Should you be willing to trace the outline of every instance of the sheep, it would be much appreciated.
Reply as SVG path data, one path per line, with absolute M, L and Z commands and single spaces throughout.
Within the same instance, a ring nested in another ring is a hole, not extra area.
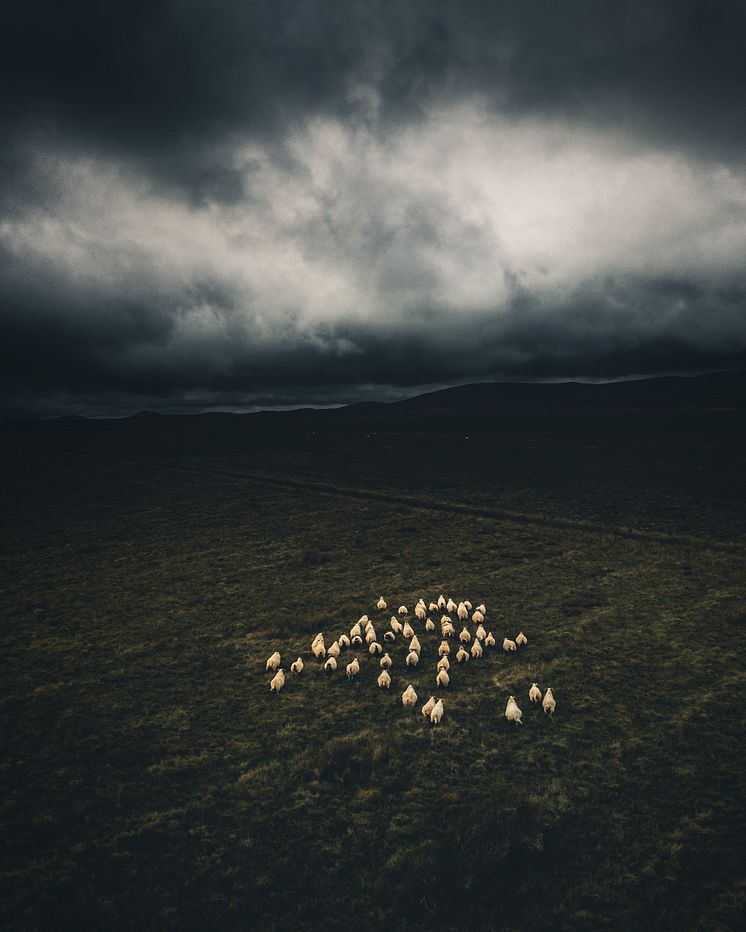
M 460 602 L 457 608 L 457 615 L 459 620 L 465 621 L 468 617 L 468 610 L 463 602 Z
M 392 660 L 389 654 L 386 653 L 381 657 L 379 666 L 383 669 L 390 668 L 392 665 Z
M 374 641 L 369 644 L 369 653 L 374 656 L 382 654 L 382 647 L 378 642 Z
M 409 650 L 412 651 L 421 652 L 421 645 L 418 637 L 414 634 L 409 645 Z
M 556 706 L 556 702 L 554 698 L 552 688 L 547 688 L 542 704 L 545 715 L 549 713 L 552 717 Z
M 410 683 L 402 694 L 402 703 L 404 707 L 413 707 L 417 701 L 417 694 L 412 685 Z
M 449 685 L 450 679 L 448 671 L 444 669 L 442 669 L 437 672 L 436 679 L 436 684 L 441 687 L 446 687 Z
M 421 711 L 423 716 L 428 717 L 436 704 L 435 696 L 431 696 L 426 703 L 422 706 Z
M 415 634 L 414 630 L 408 622 L 403 625 L 402 632 L 403 637 L 407 639 L 411 639 Z
M 324 672 L 332 672 L 337 670 L 337 661 L 335 656 L 329 656 L 326 660 L 324 664 Z
M 415 616 L 420 620 L 425 619 L 426 615 L 426 610 L 424 605 L 418 604 L 415 609 Z
M 356 657 L 351 663 L 346 666 L 346 674 L 348 679 L 351 679 L 359 673 L 360 667 L 359 661 Z
M 403 627 L 402 625 L 395 616 L 391 616 L 390 623 L 391 630 L 398 634 L 403 632 Z
M 541 692 L 539 688 L 538 689 L 538 684 L 534 682 L 531 687 L 529 691 L 529 698 L 532 703 L 538 702 L 541 698 Z
M 521 632 L 516 636 L 515 642 L 517 646 L 522 646 L 527 644 L 527 637 Z
M 278 669 L 280 665 L 281 661 L 281 656 L 279 652 L 275 651 L 268 659 L 266 663 L 266 671 L 274 671 Z
M 444 705 L 441 698 L 435 705 L 432 710 L 430 714 L 430 720 L 432 724 L 439 724 L 443 716 L 444 712 Z
M 449 620 L 445 623 L 441 625 L 441 633 L 443 637 L 451 637 L 455 635 L 455 629 L 449 618 Z
M 456 660 L 460 663 L 465 662 L 469 660 L 469 653 L 462 647 L 460 647 L 456 655 Z
M 438 608 L 438 604 L 435 602 L 430 602 L 429 605 L 428 610 L 431 612 L 437 612 Z
M 371 644 L 377 640 L 377 636 L 374 628 L 372 626 L 367 629 L 365 636 L 365 640 L 367 644 Z
M 457 604 L 450 597 L 447 602 L 446 607 L 447 612 L 451 613 L 457 610 Z
M 312 647 L 312 652 L 317 659 L 324 658 L 326 654 L 323 639 L 315 641 Z
M 513 651 L 514 652 L 517 650 L 516 645 L 514 641 L 504 637 L 503 646 L 503 650 L 507 652 Z
M 366 614 L 364 614 L 359 618 L 357 623 L 362 626 L 367 624 L 369 620 L 369 616 Z
M 324 633 L 320 632 L 315 635 L 315 636 L 311 643 L 312 648 L 313 644 L 320 640 L 323 640 L 323 634 Z
M 514 696 L 510 696 L 506 705 L 505 716 L 508 721 L 513 721 L 518 725 L 522 725 L 522 713 L 516 703 Z
M 338 641 L 334 641 L 331 646 L 327 650 L 327 656 L 338 657 L 341 651 Z
M 378 677 L 377 683 L 380 688 L 390 688 L 391 682 L 391 677 L 385 668 Z
M 477 610 L 472 615 L 472 621 L 475 623 L 480 623 L 484 621 L 484 614 Z
M 395 640 L 395 636 L 394 632 L 390 631 L 386 631 L 384 635 L 384 640 L 388 643 L 394 642 Z
M 350 638 L 345 634 L 341 634 L 338 639 L 338 642 L 341 648 L 349 648 L 351 645 Z
M 304 667 L 303 659 L 299 656 L 290 666 L 291 672 L 297 675 L 301 673 Z
M 443 640 L 440 645 L 438 652 L 440 657 L 447 656 L 450 652 L 450 647 L 447 641 Z
M 476 638 L 481 641 L 485 640 L 486 636 L 486 631 L 484 627 L 480 624 L 477 628 L 475 634 Z
M 471 634 L 465 626 L 459 634 L 459 639 L 461 643 L 469 643 L 471 640 Z
M 478 658 L 482 657 L 483 653 L 482 645 L 478 639 L 475 639 L 472 645 L 471 650 L 471 654 L 472 658 Z
M 425 630 L 429 633 L 435 631 L 435 625 L 431 618 L 427 618 L 425 625 Z
M 351 641 L 351 646 L 357 648 L 362 646 L 363 642 L 362 637 L 358 636 L 354 636 Z
M 356 637 L 362 637 L 362 629 L 360 624 L 356 622 L 351 628 L 349 634 L 350 638 L 352 639 Z
M 447 670 L 451 667 L 447 656 L 442 656 L 438 662 L 437 666 L 437 670 L 445 669 Z
M 470 601 L 466 600 L 463 603 L 468 611 L 471 611 L 472 607 L 472 603 Z
M 481 604 L 477 606 L 475 610 L 480 612 L 484 614 L 486 614 L 487 610 L 484 604 Z
M 484 643 L 484 647 L 494 647 L 496 642 L 494 637 L 490 631 L 485 638 Z
M 398 609 L 398 614 L 400 615 L 404 615 L 408 614 L 408 610 L 406 606 L 405 605 L 401 605 Z
M 416 666 L 419 661 L 419 654 L 415 651 L 410 651 L 406 658 L 406 666 Z
M 376 604 L 377 609 L 381 610 L 385 610 L 387 608 L 387 604 L 383 596 L 381 596 Z
M 438 609 L 443 610 L 446 606 L 446 599 L 445 597 L 442 593 L 438 598 L 437 603 Z
M 283 670 L 280 668 L 272 679 L 270 683 L 270 692 L 274 690 L 277 694 L 284 687 L 285 683 L 285 675 Z

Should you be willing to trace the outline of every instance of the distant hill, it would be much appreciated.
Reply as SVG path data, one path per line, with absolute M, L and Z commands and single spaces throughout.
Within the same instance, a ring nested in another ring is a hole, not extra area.
M 391 404 L 394 408 L 415 409 L 470 409 L 508 407 L 565 407 L 580 406 L 661 407 L 694 407 L 719 408 L 746 407 L 746 371 L 734 371 L 687 377 L 671 376 L 629 381 L 601 383 L 560 382 L 556 383 L 506 382 L 472 384 L 423 394 Z

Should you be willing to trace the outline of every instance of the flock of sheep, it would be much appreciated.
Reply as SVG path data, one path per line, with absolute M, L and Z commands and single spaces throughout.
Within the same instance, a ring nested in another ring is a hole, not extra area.
M 455 612 L 463 627 L 458 636 L 459 646 L 454 658 L 459 664 L 481 657 L 485 648 L 496 647 L 495 637 L 483 627 L 487 610 L 483 603 L 473 609 L 470 601 L 456 602 L 442 595 L 427 607 L 423 599 L 419 599 L 413 613 L 418 622 L 424 622 L 424 632 L 431 634 L 437 629 L 428 612 L 443 612 L 440 619 L 441 642 L 439 646 L 435 680 L 437 687 L 445 688 L 450 684 L 450 639 L 456 636 L 456 629 L 450 616 Z M 378 657 L 380 670 L 377 683 L 381 689 L 390 689 L 392 658 L 379 641 L 373 622 L 366 613 L 350 628 L 349 635 L 343 632 L 327 649 L 323 633 L 318 633 L 310 644 L 313 657 L 323 662 L 323 669 L 330 674 L 338 669 L 338 660 L 344 650 L 362 649 L 365 644 L 372 657 Z M 402 623 L 399 617 L 410 615 L 407 606 L 401 605 L 389 621 L 389 629 L 383 635 L 384 645 L 393 644 L 398 637 L 409 641 L 405 663 L 407 668 L 418 666 L 422 649 L 420 640 L 408 618 Z M 270 690 L 279 694 L 287 679 L 281 665 L 281 654 L 276 650 L 267 660 L 266 670 L 275 673 L 270 682 Z M 552 690 L 548 687 L 543 697 L 537 683 L 533 683 L 527 696 L 532 703 L 541 702 L 545 714 L 554 715 L 556 704 Z M 422 707 L 422 714 L 434 724 L 440 723 L 444 714 L 444 701 L 431 696 Z M 522 725 L 522 710 L 518 707 L 515 696 L 510 695 L 505 710 L 506 720 Z M 514 639 L 503 638 L 503 651 L 513 652 L 527 644 L 527 637 L 521 631 Z M 419 698 L 411 682 L 401 694 L 403 707 L 414 707 Z M 345 666 L 347 678 L 351 680 L 360 673 L 360 659 L 356 656 Z M 300 656 L 289 666 L 293 675 L 300 675 L 305 665 Z M 387 601 L 381 596 L 376 603 L 378 611 L 387 611 Z M 472 622 L 477 625 L 473 635 L 468 628 L 470 612 Z

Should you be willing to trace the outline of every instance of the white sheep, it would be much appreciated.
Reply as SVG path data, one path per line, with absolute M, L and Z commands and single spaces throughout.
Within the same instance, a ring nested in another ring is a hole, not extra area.
M 478 639 L 475 639 L 472 645 L 471 650 L 471 654 L 472 658 L 478 658 L 482 657 L 483 653 L 482 645 Z
M 380 667 L 384 669 L 392 667 L 392 660 L 389 654 L 385 653 L 380 660 Z
M 407 639 L 411 639 L 415 634 L 414 630 L 411 626 L 408 621 L 403 625 L 402 632 L 403 637 Z
M 393 631 L 388 631 L 384 633 L 384 639 L 386 643 L 391 643 L 395 641 L 395 635 Z
M 422 707 L 421 710 L 423 716 L 428 717 L 430 714 L 436 703 L 435 697 L 432 695 Z
M 323 639 L 315 641 L 312 647 L 312 652 L 317 659 L 325 657 L 326 653 L 324 644 Z
M 476 630 L 475 635 L 476 638 L 481 641 L 485 640 L 486 636 L 486 631 L 483 625 L 479 624 Z
M 439 724 L 442 719 L 444 712 L 444 705 L 442 699 L 439 699 L 433 708 L 430 714 L 430 720 L 432 724 Z
M 487 610 L 484 604 L 481 604 L 477 606 L 475 610 L 480 612 L 484 614 L 486 614 Z
M 440 645 L 438 652 L 440 657 L 447 656 L 450 652 L 450 647 L 447 641 L 443 640 Z
M 362 637 L 358 636 L 354 636 L 351 640 L 351 646 L 356 648 L 362 646 L 363 642 Z
M 334 641 L 331 646 L 327 650 L 327 655 L 335 658 L 339 656 L 341 652 L 341 649 L 338 641 Z
M 480 623 L 484 621 L 484 614 L 476 609 L 472 615 L 472 621 L 475 623 Z
M 337 661 L 335 656 L 329 656 L 326 660 L 324 664 L 324 670 L 327 672 L 332 672 L 337 670 Z
M 461 646 L 456 654 L 456 659 L 458 663 L 465 662 L 469 660 L 469 653 Z
M 416 666 L 419 661 L 419 654 L 415 651 L 410 651 L 406 658 L 406 666 Z
M 385 668 L 380 674 L 377 679 L 377 683 L 380 688 L 389 688 L 391 684 L 391 678 L 387 670 Z
M 374 656 L 382 654 L 382 647 L 379 643 L 375 641 L 370 643 L 369 648 L 369 653 Z
M 538 684 L 534 682 L 531 687 L 529 691 L 529 698 L 532 703 L 535 703 L 541 700 L 541 692 L 539 688 L 538 689 Z
M 516 703 L 514 696 L 510 696 L 506 705 L 505 716 L 508 721 L 512 721 L 518 724 L 522 724 L 522 713 Z
M 436 612 L 438 609 L 438 604 L 435 602 L 430 602 L 429 605 L 428 610 L 431 612 Z
M 425 619 L 426 615 L 426 610 L 424 604 L 418 604 L 415 609 L 415 616 L 420 620 Z
M 366 614 L 364 614 L 359 618 L 357 623 L 362 626 L 366 625 L 367 624 L 369 620 L 369 616 Z
M 290 666 L 291 672 L 297 675 L 301 673 L 304 667 L 303 659 L 299 656 Z
M 338 637 L 338 642 L 341 648 L 349 648 L 351 644 L 350 639 L 346 634 L 343 634 Z
M 405 605 L 401 605 L 398 609 L 398 614 L 400 615 L 404 615 L 408 614 L 408 610 L 406 606 Z
M 266 671 L 274 671 L 278 669 L 280 665 L 281 661 L 281 656 L 279 652 L 276 651 L 272 654 L 271 654 L 266 663 Z
M 449 598 L 446 605 L 446 609 L 449 614 L 457 610 L 457 605 L 452 598 Z
M 376 604 L 377 609 L 381 610 L 385 610 L 387 608 L 387 604 L 383 596 L 381 596 Z
M 438 598 L 437 603 L 438 609 L 443 610 L 446 606 L 446 598 L 442 593 Z
M 421 645 L 418 637 L 414 634 L 409 645 L 409 650 L 412 651 L 421 652 Z
M 444 669 L 442 669 L 437 672 L 436 679 L 436 684 L 441 687 L 446 687 L 449 685 L 450 679 L 448 671 Z
M 504 637 L 503 645 L 503 649 L 505 652 L 516 651 L 516 645 L 514 641 Z
M 446 669 L 447 671 L 450 667 L 450 663 L 447 656 L 442 656 L 439 660 L 437 664 L 437 670 Z
M 431 618 L 426 618 L 425 628 L 426 632 L 430 633 L 435 631 L 435 625 Z
M 457 607 L 457 615 L 459 620 L 465 621 L 468 617 L 468 610 L 463 602 L 460 602 Z
M 417 694 L 412 685 L 410 683 L 402 694 L 402 704 L 406 707 L 413 707 L 417 701 Z
M 391 630 L 398 634 L 403 632 L 403 626 L 394 615 L 390 620 L 390 624 Z
M 472 608 L 472 604 L 470 601 L 466 600 L 465 599 L 464 604 L 468 611 L 470 611 Z
M 455 635 L 455 628 L 449 618 L 441 627 L 441 633 L 443 637 L 451 637 Z
M 494 647 L 496 642 L 494 637 L 490 631 L 485 638 L 484 643 L 485 647 Z
M 270 683 L 270 691 L 275 691 L 277 694 L 284 687 L 285 683 L 285 675 L 283 670 L 280 668 L 272 679 Z
M 459 639 L 462 644 L 469 643 L 471 640 L 471 634 L 465 626 L 459 634 Z
M 348 679 L 351 679 L 359 673 L 360 667 L 359 662 L 356 657 L 351 663 L 346 666 L 346 674 Z
M 350 628 L 349 635 L 351 639 L 357 637 L 362 637 L 362 629 L 360 623 L 356 623 Z
M 556 702 L 554 698 L 552 688 L 547 688 L 542 704 L 545 715 L 548 713 L 553 716 L 556 706 Z
M 516 636 L 515 642 L 517 646 L 522 646 L 527 644 L 527 637 L 521 632 Z
M 366 630 L 365 638 L 366 644 L 371 644 L 377 640 L 377 636 L 374 628 L 371 626 Z

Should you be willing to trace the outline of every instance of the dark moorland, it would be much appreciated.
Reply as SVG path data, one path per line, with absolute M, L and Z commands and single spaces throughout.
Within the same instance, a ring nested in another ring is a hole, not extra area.
M 746 911 L 746 747 L 742 703 L 746 681 L 746 378 L 737 374 L 608 386 L 471 386 L 400 403 L 325 411 L 12 423 L 2 428 L 2 928 L 7 929 L 502 929 L 738 929 Z M 499 640 L 525 630 L 529 644 L 515 655 L 493 650 L 462 667 L 453 663 L 442 725 L 426 725 L 418 708 L 435 689 L 438 636 L 424 634 L 421 663 L 407 675 L 401 638 L 394 644 L 391 694 L 377 690 L 378 662 L 363 651 L 358 679 L 324 675 L 308 648 L 319 629 L 331 640 L 367 611 L 381 634 L 393 608 L 442 593 L 487 604 L 487 626 Z M 307 668 L 277 696 L 270 694 L 264 661 L 278 649 L 285 668 L 301 653 Z M 557 715 L 547 721 L 526 695 L 533 680 L 555 689 Z M 511 692 L 525 713 L 522 729 L 507 722 L 502 713 Z M 401 708 L 400 693 L 410 680 L 421 698 L 415 711 Z M 373 608 L 380 593 L 389 600 L 389 612 Z

